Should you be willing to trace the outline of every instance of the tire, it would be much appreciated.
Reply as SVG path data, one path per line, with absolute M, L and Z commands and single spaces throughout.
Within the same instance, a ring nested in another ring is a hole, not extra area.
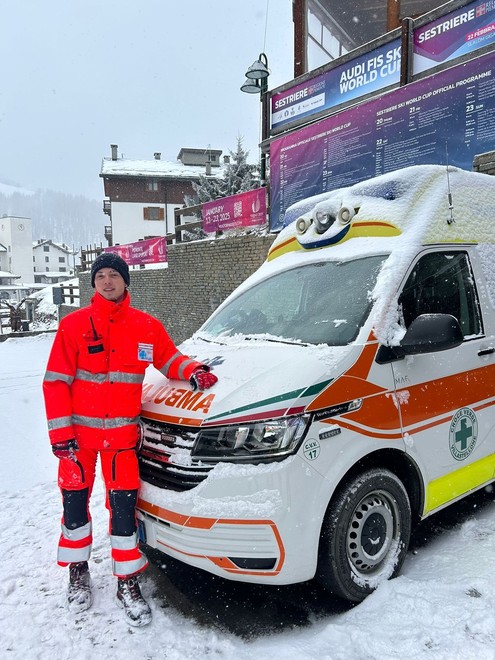
M 317 578 L 321 584 L 335 595 L 352 602 L 361 602 L 381 583 L 397 575 L 406 556 L 411 530 L 411 510 L 408 495 L 401 481 L 387 469 L 372 469 L 361 474 L 342 486 L 330 503 L 324 518 L 320 539 Z

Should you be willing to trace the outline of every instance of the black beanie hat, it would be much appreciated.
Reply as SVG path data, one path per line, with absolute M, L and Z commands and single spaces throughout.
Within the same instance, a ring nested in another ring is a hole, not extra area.
M 91 269 L 91 284 L 94 289 L 95 285 L 95 276 L 98 271 L 104 268 L 111 268 L 118 272 L 122 277 L 126 285 L 129 286 L 130 280 L 129 268 L 127 264 L 118 254 L 109 252 L 104 252 L 97 257 L 93 263 Z

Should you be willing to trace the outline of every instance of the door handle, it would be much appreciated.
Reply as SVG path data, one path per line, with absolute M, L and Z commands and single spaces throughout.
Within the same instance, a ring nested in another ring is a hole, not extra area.
M 479 351 L 478 352 L 478 356 L 483 356 L 495 353 L 495 347 L 488 347 L 490 348 L 482 349 Z

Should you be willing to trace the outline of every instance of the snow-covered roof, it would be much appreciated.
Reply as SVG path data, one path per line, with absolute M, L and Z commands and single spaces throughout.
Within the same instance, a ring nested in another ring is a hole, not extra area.
M 33 273 L 38 277 L 41 276 L 49 278 L 59 277 L 72 278 L 73 274 L 69 272 L 49 271 L 40 271 L 42 272 L 37 272 Z
M 331 246 L 358 236 L 391 236 L 406 235 L 416 243 L 453 242 L 495 243 L 495 177 L 455 168 L 436 165 L 418 165 L 399 170 L 358 183 L 350 187 L 335 190 L 298 202 L 287 209 L 285 224 L 288 228 L 280 233 L 271 249 L 272 255 L 291 234 L 303 248 Z M 318 216 L 334 218 L 325 232 L 319 231 L 315 222 Z M 307 230 L 298 232 L 292 223 L 297 219 L 307 221 Z
M 201 175 L 206 176 L 206 171 L 205 166 L 200 166 L 184 165 L 178 161 L 173 162 L 162 160 L 139 160 L 121 159 L 113 160 L 110 158 L 103 158 L 100 177 L 117 176 L 152 176 L 158 178 L 175 178 L 196 179 Z M 211 178 L 218 178 L 222 176 L 223 172 L 223 166 L 212 168 Z
M 8 271 L 0 271 L 0 278 L 8 278 L 17 279 L 21 276 L 17 275 L 16 275 Z
M 33 241 L 33 250 L 39 247 L 46 245 L 51 245 L 60 250 L 68 254 L 77 254 L 77 251 L 74 251 L 65 244 L 56 243 L 50 239 L 46 240 Z

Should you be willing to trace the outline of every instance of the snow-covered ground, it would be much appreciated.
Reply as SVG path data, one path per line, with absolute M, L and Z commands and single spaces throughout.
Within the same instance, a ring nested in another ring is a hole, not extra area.
M 310 625 L 275 634 L 260 636 L 248 641 L 195 622 L 171 606 L 163 609 L 152 571 L 142 581 L 143 592 L 150 600 L 155 620 L 148 629 L 130 629 L 114 601 L 115 580 L 111 575 L 106 513 L 100 482 L 94 493 L 92 510 L 95 530 L 94 549 L 91 565 L 95 597 L 92 610 L 74 617 L 64 608 L 67 572 L 54 564 L 61 506 L 56 481 L 56 460 L 49 449 L 40 384 L 54 334 L 45 334 L 32 337 L 10 338 L 0 344 L 0 516 L 2 532 L 0 538 L 0 657 L 13 660 L 55 657 L 59 660 L 105 659 L 138 660 L 153 658 L 181 659 L 224 658 L 270 660 L 284 659 L 383 660 L 402 658 L 495 660 L 495 496 L 491 494 L 487 505 L 476 507 L 459 524 L 410 552 L 400 577 L 385 584 L 360 605 L 345 612 L 315 619 Z

